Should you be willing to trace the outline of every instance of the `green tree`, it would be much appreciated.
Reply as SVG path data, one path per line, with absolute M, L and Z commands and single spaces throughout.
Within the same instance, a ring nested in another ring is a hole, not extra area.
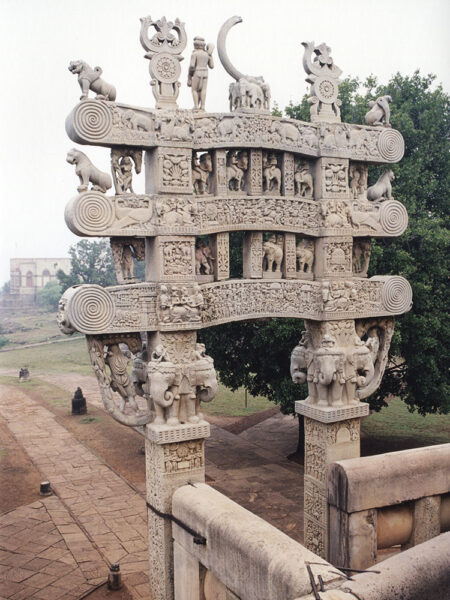
M 85 284 L 97 284 L 103 286 L 113 285 L 117 283 L 116 280 L 111 250 L 107 240 L 96 241 L 94 240 L 82 240 L 69 249 L 69 254 L 71 258 L 71 269 L 69 275 L 60 270 L 56 273 L 63 291 L 69 287 L 74 285 Z
M 357 78 L 345 79 L 340 87 L 342 122 L 363 123 L 369 100 L 387 94 L 392 96 L 391 125 L 400 131 L 405 139 L 406 151 L 400 164 L 391 166 L 395 175 L 394 196 L 406 206 L 411 224 L 401 238 L 374 240 L 369 274 L 400 274 L 407 278 L 412 286 L 415 301 L 412 311 L 397 319 L 396 330 L 390 352 L 390 358 L 381 387 L 369 400 L 372 409 L 380 410 L 389 394 L 400 396 L 412 410 L 417 409 L 419 413 L 440 412 L 447 413 L 450 409 L 449 351 L 450 327 L 447 286 L 449 267 L 449 205 L 450 197 L 449 97 L 440 86 L 434 86 L 435 75 L 421 76 L 417 70 L 411 77 L 397 74 L 385 85 L 379 85 L 375 77 L 370 77 L 361 85 Z M 291 319 L 227 324 L 206 330 L 201 335 L 214 359 L 222 381 L 234 390 L 243 384 L 253 394 L 263 395 L 279 404 L 283 413 L 294 413 L 294 400 L 306 397 L 306 386 L 296 386 L 291 381 L 289 371 L 289 355 L 298 342 L 303 325 L 302 321 Z M 309 106 L 305 95 L 300 104 L 287 106 L 285 113 L 292 118 L 309 122 Z M 369 185 L 375 182 L 383 167 L 369 167 Z M 231 260 L 237 255 L 237 247 L 232 247 Z M 303 443 L 299 435 L 299 450 Z
M 62 291 L 60 282 L 57 280 L 52 280 L 47 283 L 44 287 L 37 291 L 37 296 L 38 302 L 40 306 L 45 306 L 50 307 L 55 309 L 58 307 L 58 303 L 61 296 Z

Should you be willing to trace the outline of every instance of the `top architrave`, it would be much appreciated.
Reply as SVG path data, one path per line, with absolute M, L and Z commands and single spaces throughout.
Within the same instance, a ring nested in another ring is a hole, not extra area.
M 79 144 L 110 147 L 115 146 L 127 146 L 145 148 L 160 146 L 191 148 L 195 150 L 206 150 L 216 148 L 263 148 L 288 151 L 315 158 L 324 156 L 344 158 L 371 163 L 396 163 L 402 159 L 405 145 L 402 135 L 395 129 L 336 122 L 309 123 L 287 118 L 275 117 L 267 114 L 225 113 L 200 113 L 188 110 L 178 110 L 165 113 L 97 99 L 81 101 L 66 118 L 66 131 L 71 140 Z

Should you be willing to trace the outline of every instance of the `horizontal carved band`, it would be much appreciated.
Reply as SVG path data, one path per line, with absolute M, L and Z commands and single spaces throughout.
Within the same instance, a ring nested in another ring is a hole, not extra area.
M 96 191 L 89 191 L 73 198 L 66 207 L 65 216 L 67 224 L 73 233 L 80 236 L 144 236 L 149 237 L 159 235 L 202 235 L 239 230 L 271 230 L 305 234 L 315 237 L 327 235 L 351 235 L 359 237 L 381 237 L 400 236 L 405 230 L 408 223 L 407 212 L 403 205 L 395 200 L 374 203 L 342 199 L 329 199 L 318 201 L 298 197 L 248 196 L 241 194 L 228 197 L 209 196 L 198 198 L 192 196 L 172 197 L 126 194 L 110 197 Z
M 273 317 L 285 317 L 315 320 L 332 320 L 397 315 L 402 314 L 410 309 L 412 296 L 410 285 L 404 278 L 396 276 L 383 276 L 367 279 L 335 280 L 331 281 L 271 280 L 250 280 L 244 279 L 202 284 L 192 283 L 162 284 L 150 283 L 104 288 L 94 285 L 84 285 L 67 289 L 60 301 L 58 321 L 65 334 L 77 331 L 87 334 L 128 332 L 194 330 L 232 321 Z
M 101 100 L 95 99 L 84 101 L 77 105 L 66 119 L 66 130 L 70 138 L 77 143 L 109 146 L 116 145 L 147 147 L 166 145 L 205 150 L 226 147 L 257 147 L 289 151 L 311 157 L 334 156 L 356 160 L 381 163 L 391 163 L 400 161 L 404 152 L 404 142 L 400 133 L 396 130 L 343 123 L 327 123 L 317 124 L 259 114 L 213 113 L 195 115 L 188 111 L 179 110 L 174 112 L 172 120 L 163 119 L 154 112 Z

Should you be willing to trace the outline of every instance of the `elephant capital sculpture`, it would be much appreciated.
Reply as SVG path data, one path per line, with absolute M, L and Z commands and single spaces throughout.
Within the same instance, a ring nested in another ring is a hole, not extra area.
M 184 363 L 175 363 L 165 359 L 163 353 L 154 351 L 147 367 L 148 392 L 153 404 L 155 415 L 154 424 L 180 425 L 180 419 L 183 413 L 182 422 L 197 423 L 204 417 L 200 412 L 200 402 L 209 402 L 214 398 L 217 392 L 218 384 L 214 368 L 213 359 L 205 355 L 202 344 L 197 344 L 197 349 L 194 353 L 195 360 Z
M 323 346 L 316 351 L 314 357 L 314 376 L 313 381 L 316 385 L 317 395 L 317 404 L 320 406 L 339 406 L 343 404 L 342 396 L 343 386 L 345 382 L 344 373 L 345 355 L 343 350 L 334 346 L 334 341 L 326 334 L 323 341 Z

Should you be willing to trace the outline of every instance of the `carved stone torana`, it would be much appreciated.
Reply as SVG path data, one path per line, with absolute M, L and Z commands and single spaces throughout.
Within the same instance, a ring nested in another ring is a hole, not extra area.
M 241 74 L 230 62 L 225 47 L 227 33 L 241 19 L 233 16 L 220 29 L 217 46 L 221 63 L 234 80 L 229 89 L 230 113 L 204 112 L 207 76 L 212 65 L 212 48 L 196 37 L 188 74 L 196 108 L 190 111 L 177 107 L 181 61 L 187 40 L 183 22 L 141 19 L 141 42 L 148 58 L 157 108 L 145 109 L 115 102 L 115 89 L 100 78 L 100 71 L 75 62 L 70 70 L 78 74 L 83 97 L 66 119 L 67 134 L 76 143 L 102 146 L 111 149 L 111 176 L 95 168 L 85 154 L 73 149 L 68 156 L 80 179 L 79 194 L 67 204 L 65 216 L 69 229 L 79 236 L 110 237 L 119 285 L 106 288 L 87 284 L 67 289 L 59 302 L 58 323 L 64 333 L 82 332 L 87 335 L 90 358 L 107 412 L 124 425 L 136 427 L 146 436 L 147 494 L 149 513 L 150 586 L 153 600 L 173 600 L 171 524 L 156 511 L 170 513 L 172 493 L 182 484 L 204 480 L 203 439 L 209 435 L 209 425 L 203 418 L 201 402 L 211 402 L 218 388 L 213 362 L 197 339 L 197 329 L 242 320 L 287 317 L 304 319 L 306 329 L 291 356 L 292 381 L 308 385 L 308 398 L 296 402 L 296 411 L 305 417 L 305 544 L 326 559 L 328 546 L 328 516 L 325 489 L 327 466 L 335 460 L 359 456 L 359 420 L 368 414 L 369 404 L 360 401 L 377 391 L 387 364 L 395 317 L 410 309 L 412 296 L 408 282 L 398 275 L 367 277 L 372 237 L 390 237 L 402 234 L 408 223 L 405 206 L 393 199 L 393 176 L 388 167 L 375 184 L 368 187 L 368 164 L 396 163 L 404 156 L 404 140 L 390 125 L 389 97 L 378 98 L 366 116 L 366 125 L 341 123 L 338 89 L 341 74 L 326 44 L 306 43 L 303 61 L 311 88 L 310 103 L 311 123 L 270 115 L 270 90 L 263 78 Z M 243 232 L 243 279 L 230 279 L 230 231 Z M 131 174 L 140 172 L 145 149 L 145 193 L 136 195 Z M 137 282 L 134 276 L 134 259 L 146 259 L 145 282 Z M 89 88 L 98 95 L 95 99 L 86 98 Z M 105 195 L 114 182 L 115 195 Z

